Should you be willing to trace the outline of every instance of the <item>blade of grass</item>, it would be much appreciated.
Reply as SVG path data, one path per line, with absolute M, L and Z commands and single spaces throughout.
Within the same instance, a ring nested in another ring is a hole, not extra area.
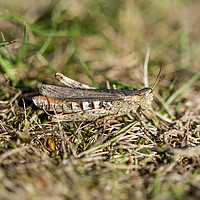
M 180 96 L 179 95 L 184 93 L 192 84 L 192 83 L 200 78 L 200 75 L 199 74 L 195 74 L 191 79 L 189 79 L 187 83 L 186 83 L 180 88 L 170 96 L 170 97 L 166 102 L 167 105 L 170 105 L 176 97 Z
M 1 34 L 2 37 L 4 43 L 5 41 L 5 47 L 8 53 L 11 60 L 16 63 L 16 57 L 15 57 L 13 53 L 12 55 L 12 53 L 9 49 L 6 43 L 5 37 L 4 36 L 2 31 Z
M 92 84 L 93 87 L 98 88 L 98 85 L 93 78 L 90 72 L 90 70 L 88 66 L 84 61 L 83 63 L 80 59 L 80 62 L 83 68 L 90 80 L 91 80 Z
M 54 9 L 55 12 L 53 12 L 54 14 L 51 18 L 52 22 L 52 26 L 50 32 L 50 33 L 55 34 L 57 31 L 58 25 L 60 20 L 59 20 L 61 16 L 61 10 L 57 9 L 57 8 L 56 6 Z M 45 41 L 41 48 L 40 47 L 40 51 L 38 51 L 42 54 L 44 53 L 50 44 L 53 38 L 53 36 L 49 36 Z M 57 13 L 56 11 L 57 10 Z
M 21 60 L 24 55 L 25 55 L 27 42 L 27 36 L 28 38 L 27 29 L 27 25 L 25 25 L 24 30 L 24 42 L 23 42 L 17 57 L 17 61 Z
M 128 130 L 129 129 L 137 123 L 138 122 L 133 122 L 129 124 L 118 132 L 116 136 L 108 141 L 108 142 L 102 144 L 91 148 L 79 154 L 78 157 L 82 157 L 84 155 L 96 150 L 104 147 L 108 145 L 121 137 L 121 134 Z
M 15 82 L 15 85 L 19 80 L 17 77 L 17 76 L 14 71 L 14 67 L 9 60 L 5 59 L 0 55 L 0 65 L 5 73 L 6 73 L 11 81 Z
M 156 177 L 154 183 L 154 185 L 152 191 L 150 192 L 150 196 L 153 197 L 157 196 L 159 193 L 161 189 L 161 173 L 158 171 L 157 170 Z

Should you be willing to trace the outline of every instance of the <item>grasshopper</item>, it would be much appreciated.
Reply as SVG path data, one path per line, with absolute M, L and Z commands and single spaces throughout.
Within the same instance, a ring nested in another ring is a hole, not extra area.
M 59 81 L 65 84 L 67 86 L 60 86 L 43 84 L 40 89 L 40 93 L 44 96 L 37 96 L 33 97 L 33 101 L 36 106 L 46 111 L 53 111 L 59 114 L 53 115 L 52 120 L 55 121 L 59 120 L 62 121 L 94 121 L 101 118 L 108 119 L 117 117 L 128 114 L 130 112 L 135 113 L 139 112 L 144 111 L 149 108 L 152 102 L 153 98 L 153 92 L 154 88 L 146 87 L 140 90 L 136 89 L 130 90 L 125 89 L 121 90 L 115 89 L 97 89 L 93 87 L 86 85 L 71 79 L 67 77 L 60 73 L 56 73 L 55 78 Z M 155 82 L 154 86 L 160 76 L 161 68 Z

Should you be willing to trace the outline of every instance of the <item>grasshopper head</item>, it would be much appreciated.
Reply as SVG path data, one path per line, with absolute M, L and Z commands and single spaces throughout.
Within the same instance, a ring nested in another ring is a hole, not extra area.
M 147 87 L 140 90 L 140 110 L 144 111 L 145 110 L 149 107 L 153 99 L 153 92 L 154 90 L 162 79 L 164 78 L 164 75 L 161 75 L 162 67 L 160 67 L 160 69 L 156 79 L 154 83 L 152 88 Z
M 152 89 L 147 87 L 148 88 L 144 88 L 140 90 L 140 110 L 143 111 L 149 108 L 149 106 L 150 106 L 153 99 L 153 91 Z

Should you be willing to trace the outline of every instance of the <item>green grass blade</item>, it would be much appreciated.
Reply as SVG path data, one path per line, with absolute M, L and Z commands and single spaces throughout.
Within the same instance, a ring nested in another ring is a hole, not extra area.
M 170 96 L 170 98 L 166 101 L 167 105 L 170 105 L 173 101 L 173 100 L 179 96 L 179 95 L 184 93 L 192 84 L 194 82 L 200 78 L 200 75 L 199 74 L 195 74 L 191 79 L 189 79 L 187 83 L 186 83 L 174 93 Z
M 1 37 L 2 35 L 3 42 L 5 42 L 5 47 L 11 60 L 14 62 L 16 62 L 16 58 L 12 52 L 11 52 L 7 46 L 5 38 L 3 34 L 3 32 L 1 32 Z
M 14 66 L 6 59 L 4 59 L 0 54 L 0 64 L 3 70 L 8 76 L 10 80 L 16 83 L 18 82 L 18 80 L 17 76 L 14 71 Z
M 21 47 L 17 57 L 17 61 L 21 60 L 24 56 L 26 53 L 27 40 L 28 36 L 27 31 L 27 26 L 25 26 L 24 29 L 24 42 L 22 43 L 22 47 Z
M 83 68 L 90 80 L 91 80 L 92 84 L 93 87 L 98 88 L 98 85 L 93 78 L 90 72 L 90 70 L 88 66 L 85 62 L 80 61 Z
M 79 154 L 78 157 L 80 157 L 84 155 L 97 150 L 98 149 L 105 147 L 116 140 L 120 138 L 122 133 L 123 133 L 127 130 L 129 129 L 137 123 L 138 122 L 133 122 L 129 124 L 125 127 L 119 131 L 115 137 L 109 140 L 109 141 L 97 146 L 91 148 Z

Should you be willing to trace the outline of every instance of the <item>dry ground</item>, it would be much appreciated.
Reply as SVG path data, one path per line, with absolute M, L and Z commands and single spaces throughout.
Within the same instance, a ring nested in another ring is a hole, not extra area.
M 15 44 L 0 47 L 0 56 L 0 199 L 131 199 L 200 199 L 200 106 L 199 102 L 200 96 L 200 39 L 199 35 L 200 29 L 200 4 L 199 0 L 187 1 L 179 0 L 175 1 L 109 0 L 85 0 L 81 1 L 75 0 L 52 1 L 48 0 L 38 1 L 23 1 L 1 0 L 0 17 L 0 29 L 2 33 L 2 39 L 8 41 L 17 40 Z M 163 73 L 165 77 L 154 91 L 154 100 L 150 109 L 141 114 L 141 121 L 134 115 L 123 116 L 105 123 L 87 122 L 76 122 L 54 123 L 48 120 L 47 114 L 33 105 L 31 98 L 38 94 L 38 89 L 42 83 L 58 84 L 54 78 L 54 73 L 58 71 L 74 79 L 98 88 L 106 88 L 106 82 L 119 88 L 142 88 L 144 84 L 143 68 L 148 64 L 149 71 L 148 78 L 151 86 L 154 82 L 160 67 L 163 66 Z

